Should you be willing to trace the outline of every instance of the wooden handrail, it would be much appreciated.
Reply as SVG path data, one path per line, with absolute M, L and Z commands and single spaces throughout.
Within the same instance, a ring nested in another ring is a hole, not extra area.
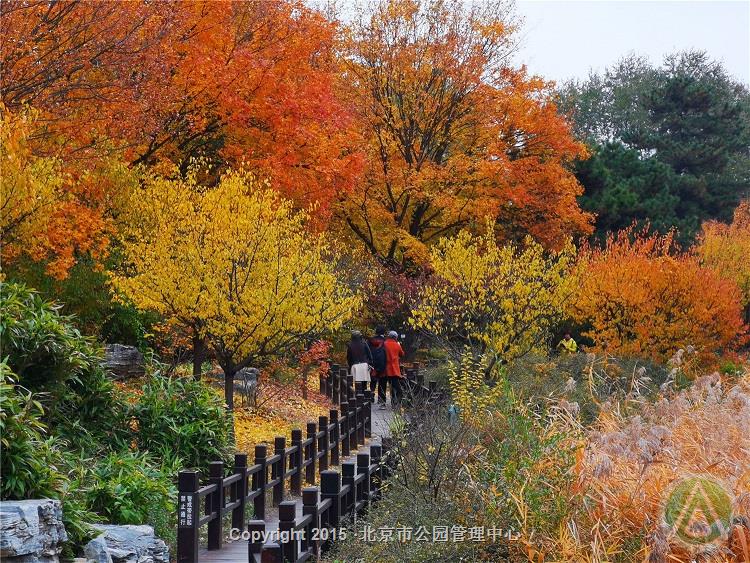
M 371 446 L 368 453 L 358 452 L 356 464 L 348 461 L 341 466 L 343 473 L 329 469 L 357 450 L 371 434 L 372 418 L 372 395 L 370 391 L 355 393 L 353 379 L 346 369 L 332 364 L 327 377 L 320 378 L 320 391 L 340 407 L 329 411 L 329 416 L 320 416 L 318 422 L 307 422 L 304 436 L 301 429 L 293 429 L 289 447 L 285 437 L 275 437 L 272 455 L 265 444 L 256 445 L 253 465 L 247 464 L 247 454 L 236 453 L 234 466 L 226 476 L 223 462 L 211 462 L 207 482 L 201 486 L 201 477 L 198 471 L 180 471 L 178 478 L 178 516 L 177 559 L 178 563 L 197 563 L 199 559 L 199 529 L 208 525 L 208 549 L 221 549 L 223 538 L 222 522 L 225 515 L 232 514 L 232 528 L 244 531 L 246 506 L 252 501 L 255 519 L 248 524 L 248 531 L 265 529 L 266 494 L 271 490 L 273 506 L 284 506 L 284 528 L 297 530 L 308 528 L 332 529 L 339 526 L 342 518 L 354 512 L 362 510 L 380 495 L 380 487 L 390 471 L 383 465 L 387 448 L 385 438 L 382 445 Z M 250 551 L 256 554 L 265 553 L 269 556 L 294 553 L 293 562 L 320 553 L 322 542 L 306 541 L 290 546 L 282 542 L 275 547 L 251 542 Z M 414 394 L 429 400 L 440 393 L 431 381 L 426 388 L 418 371 L 410 367 L 407 380 L 415 389 Z M 292 512 L 292 501 L 283 501 L 287 478 L 289 490 L 303 497 L 303 518 L 296 519 L 296 508 Z M 319 480 L 320 487 L 301 488 L 303 479 L 309 486 Z

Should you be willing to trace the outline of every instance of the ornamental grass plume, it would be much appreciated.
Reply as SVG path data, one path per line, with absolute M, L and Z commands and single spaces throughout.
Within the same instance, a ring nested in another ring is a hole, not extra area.
M 592 531 L 590 549 L 593 545 L 594 530 L 606 529 L 605 542 L 611 550 L 618 550 L 636 560 L 656 562 L 699 561 L 750 561 L 748 546 L 750 514 L 750 374 L 746 373 L 736 384 L 726 384 L 716 373 L 698 378 L 690 388 L 645 406 L 639 414 L 625 417 L 615 409 L 603 411 L 588 436 L 588 441 L 578 466 L 579 483 Z M 662 510 L 670 489 L 684 476 L 707 475 L 724 486 L 733 500 L 733 527 L 718 542 L 686 548 L 663 523 Z

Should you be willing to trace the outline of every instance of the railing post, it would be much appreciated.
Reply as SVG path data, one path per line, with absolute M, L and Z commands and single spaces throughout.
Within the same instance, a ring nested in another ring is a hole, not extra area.
M 319 471 L 328 470 L 329 448 L 329 440 L 328 417 L 324 416 L 320 416 L 318 425 L 319 427 L 319 432 L 323 432 L 318 445 L 318 449 L 322 455 L 321 455 L 319 463 Z
M 351 402 L 354 400 L 355 396 L 354 386 L 355 384 L 353 375 L 349 374 L 346 377 L 346 400 Z
M 223 529 L 222 531 L 223 520 L 222 513 L 224 505 L 224 488 L 223 484 L 224 474 L 224 463 L 220 461 L 209 462 L 209 484 L 214 484 L 218 489 L 210 494 L 210 511 L 217 514 L 207 525 L 207 542 L 209 550 L 217 550 L 221 549 L 223 538 Z
M 348 425 L 349 447 L 350 454 L 357 450 L 358 416 L 358 410 L 356 400 L 353 396 L 348 402 L 349 410 L 348 408 L 349 427 Z
M 341 420 L 340 418 L 341 426 L 340 434 L 341 440 L 341 456 L 346 459 L 350 454 L 350 433 L 349 435 L 351 417 L 349 412 L 350 404 L 346 401 L 342 401 L 340 405 L 341 411 Z
M 294 530 L 296 522 L 296 511 L 297 501 L 284 501 L 279 504 L 279 532 L 287 531 L 289 536 L 286 541 L 282 541 L 283 534 L 280 533 L 279 543 L 281 544 L 282 557 L 284 561 L 292 562 L 296 562 L 298 558 L 298 545 Z
M 319 491 L 318 487 L 307 487 L 303 489 L 303 516 L 311 515 L 312 519 L 307 531 L 306 536 L 308 541 L 308 545 L 312 546 L 314 555 L 319 555 L 321 543 L 319 539 L 314 541 L 312 538 L 313 530 L 319 530 L 324 527 L 320 516 L 318 507 L 319 499 Z
M 276 437 L 274 441 L 274 455 L 278 455 L 280 456 L 279 460 L 272 464 L 272 480 L 276 480 L 278 477 L 278 482 L 273 488 L 273 505 L 276 506 L 280 504 L 283 500 L 286 463 L 286 455 L 285 451 L 286 447 L 286 442 L 285 437 Z
M 283 557 L 282 552 L 281 545 L 277 543 L 272 543 L 264 546 L 262 551 L 261 558 L 261 563 L 288 563 Z
M 345 498 L 345 506 L 341 508 L 343 513 L 348 514 L 353 513 L 358 500 L 357 495 L 357 487 L 354 482 L 354 480 L 356 473 L 356 465 L 352 462 L 344 462 L 342 465 L 342 485 L 344 486 L 349 485 L 349 492 Z
M 348 369 L 341 367 L 339 373 L 338 404 L 347 400 L 347 379 Z
M 250 535 L 248 546 L 248 561 L 253 563 L 258 561 L 261 557 L 256 557 L 256 555 L 260 556 L 263 550 L 265 526 L 264 520 L 255 519 L 250 521 L 248 524 L 247 529 Z
M 330 423 L 332 427 L 333 434 L 332 441 L 329 445 L 331 454 L 330 461 L 330 466 L 335 466 L 339 464 L 340 458 L 340 427 L 338 415 L 340 413 L 335 409 L 331 409 L 329 413 L 330 417 Z
M 371 489 L 370 459 L 370 455 L 366 453 L 357 454 L 357 473 L 365 475 L 362 485 L 362 497 L 366 505 L 369 505 L 371 499 L 370 495 Z
M 370 390 L 365 390 L 365 421 L 364 432 L 365 438 L 370 438 L 372 434 L 372 404 L 374 399 L 373 394 Z
M 235 461 L 234 474 L 239 474 L 243 477 L 233 485 L 234 495 L 231 501 L 239 501 L 239 505 L 232 510 L 232 528 L 242 531 L 245 527 L 245 518 L 246 498 L 248 493 L 247 478 L 247 454 L 238 454 L 235 454 Z
M 326 390 L 326 394 L 335 404 L 337 396 L 336 394 L 337 390 L 337 386 L 335 384 L 339 370 L 339 364 L 332 364 L 330 367 L 328 377 L 328 384 Z
M 366 407 L 367 402 L 363 393 L 357 395 L 356 399 L 357 409 L 357 436 L 356 438 L 357 446 L 364 444 L 366 432 L 366 420 L 367 416 Z
M 297 447 L 297 450 L 291 454 L 290 465 L 290 469 L 295 468 L 290 478 L 290 489 L 293 494 L 297 495 L 301 495 L 302 469 L 302 461 L 303 457 L 302 448 L 302 433 L 301 429 L 293 429 L 291 432 L 291 437 L 292 447 Z
M 259 490 L 260 494 L 254 498 L 254 515 L 256 519 L 261 520 L 265 519 L 265 503 L 267 476 L 267 467 L 266 463 L 267 453 L 267 447 L 265 444 L 255 445 L 255 456 L 254 463 L 261 466 L 261 470 L 253 475 L 253 491 Z
M 178 521 L 177 544 L 177 563 L 198 563 L 199 540 L 198 517 L 198 499 L 196 494 L 200 486 L 200 472 L 192 471 L 180 471 L 178 475 Z
M 436 400 L 437 396 L 437 382 L 435 381 L 430 381 L 428 382 L 429 390 L 429 397 L 428 402 L 432 402 Z
M 308 463 L 305 469 L 305 479 L 307 484 L 314 484 L 315 480 L 317 460 L 317 434 L 318 428 L 315 422 L 307 422 L 307 439 L 310 443 L 306 449 L 305 462 Z
M 341 476 L 338 471 L 330 470 L 326 470 L 321 473 L 321 493 L 323 500 L 331 498 L 331 505 L 329 509 L 328 525 L 334 528 L 338 527 L 341 516 Z

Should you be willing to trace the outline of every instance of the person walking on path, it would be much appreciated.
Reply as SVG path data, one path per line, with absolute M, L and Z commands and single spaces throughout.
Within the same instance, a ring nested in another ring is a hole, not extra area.
M 385 375 L 391 386 L 391 404 L 395 407 L 400 404 L 402 393 L 401 383 L 402 377 L 400 365 L 400 358 L 405 355 L 403 349 L 398 341 L 398 334 L 394 331 L 390 331 L 387 336 L 384 346 L 386 354 L 386 362 Z M 381 403 L 381 408 L 385 407 L 385 403 Z
M 370 385 L 370 389 L 373 393 L 373 398 L 377 388 L 377 401 L 384 405 L 386 402 L 386 390 L 387 380 L 385 375 L 386 363 L 385 338 L 385 328 L 379 325 L 375 331 L 375 335 L 369 341 L 372 357 L 372 366 L 374 370 Z
M 558 348 L 562 347 L 564 353 L 569 354 L 576 354 L 578 349 L 576 341 L 571 337 L 570 333 L 565 333 L 564 337 L 558 344 Z
M 373 360 L 371 351 L 367 342 L 360 331 L 354 330 L 351 334 L 351 339 L 347 346 L 347 362 L 349 367 L 350 373 L 353 377 L 355 382 L 355 387 L 359 390 L 364 388 L 365 384 L 370 383 L 370 371 Z

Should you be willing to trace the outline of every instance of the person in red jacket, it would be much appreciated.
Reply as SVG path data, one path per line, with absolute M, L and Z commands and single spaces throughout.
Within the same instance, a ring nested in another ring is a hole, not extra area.
M 391 387 L 391 404 L 395 407 L 400 404 L 402 394 L 401 383 L 402 375 L 401 373 L 400 360 L 405 354 L 398 340 L 398 334 L 394 331 L 390 331 L 387 336 L 384 345 L 386 356 L 386 362 L 385 375 Z M 385 408 L 384 402 L 380 408 Z

